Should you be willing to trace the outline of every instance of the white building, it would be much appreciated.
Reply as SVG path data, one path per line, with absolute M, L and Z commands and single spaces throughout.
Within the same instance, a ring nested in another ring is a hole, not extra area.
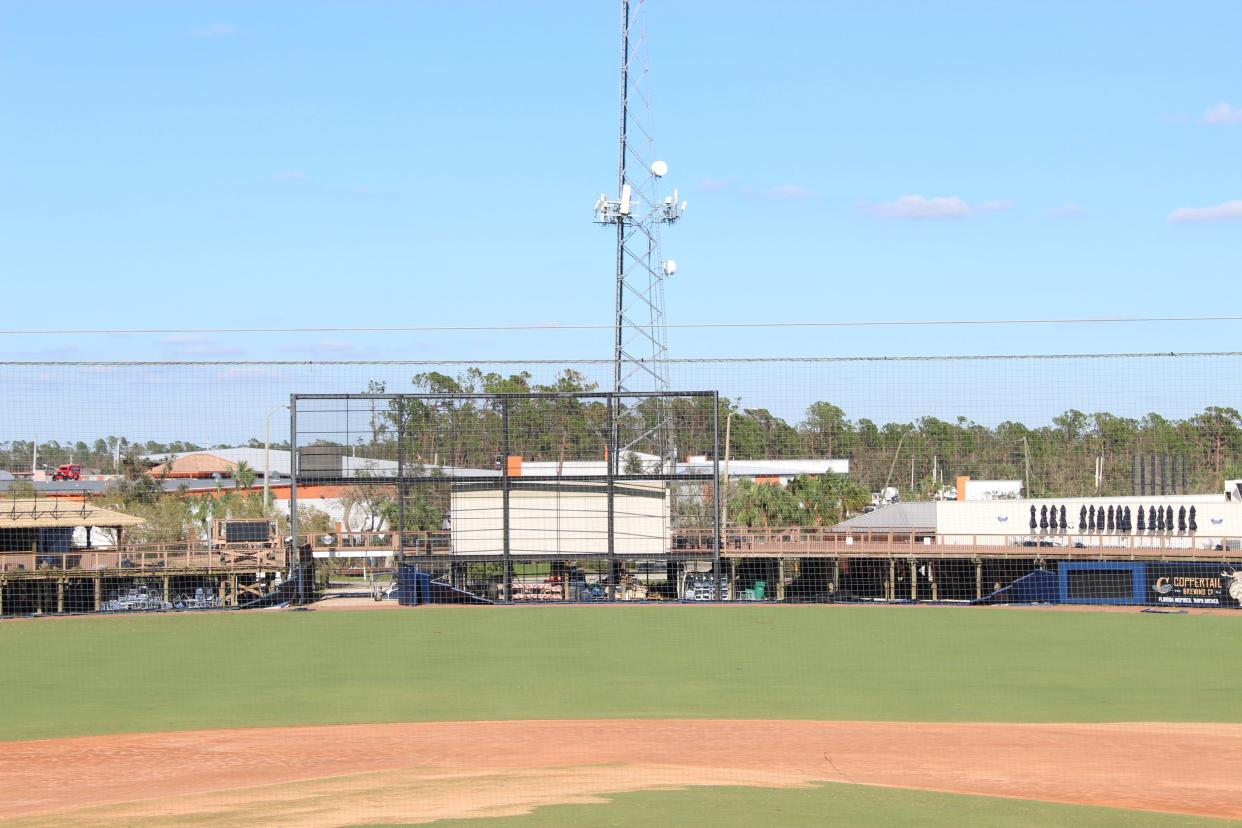
M 577 554 L 606 554 L 608 550 L 608 486 L 600 481 L 579 481 L 523 483 L 516 477 L 509 490 L 509 523 L 510 551 L 513 556 L 572 557 Z M 614 551 L 618 557 L 642 557 L 666 554 L 669 548 L 670 520 L 667 484 L 659 481 L 627 481 L 613 485 Z M 497 555 L 503 551 L 503 492 L 492 484 L 462 484 L 454 485 L 451 497 L 453 555 Z
M 900 533 L 922 537 L 927 544 L 973 546 L 1029 546 L 1095 550 L 1112 554 L 1129 550 L 1150 554 L 1163 549 L 1206 552 L 1235 551 L 1242 549 L 1242 481 L 1229 481 L 1221 494 L 1120 496 L 1112 497 L 1014 498 L 975 500 L 946 500 L 888 505 L 837 524 L 833 531 L 848 533 Z

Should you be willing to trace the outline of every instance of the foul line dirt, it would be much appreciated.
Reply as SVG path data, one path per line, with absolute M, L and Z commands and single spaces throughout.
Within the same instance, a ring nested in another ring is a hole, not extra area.
M 394 724 L 180 732 L 0 743 L 0 817 L 26 825 L 176 824 L 190 815 L 210 825 L 272 824 L 277 825 L 334 825 L 518 814 L 545 804 L 597 801 L 605 793 L 698 785 L 792 786 L 831 781 L 1223 817 L 1242 818 L 1242 724 L 1020 724 L 693 720 L 576 720 Z

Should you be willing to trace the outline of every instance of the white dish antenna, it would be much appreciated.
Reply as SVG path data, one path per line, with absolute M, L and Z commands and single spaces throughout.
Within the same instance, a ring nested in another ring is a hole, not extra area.
M 676 260 L 669 259 L 664 262 L 663 271 L 665 276 L 672 276 L 676 272 L 677 266 Z
M 666 175 L 668 171 L 668 167 L 667 163 L 661 160 L 655 160 L 651 166 L 651 171 L 654 176 L 658 177 L 662 177 Z

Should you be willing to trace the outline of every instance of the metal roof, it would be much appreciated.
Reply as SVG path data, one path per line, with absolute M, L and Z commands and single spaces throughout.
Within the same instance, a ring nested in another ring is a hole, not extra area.
M 139 525 L 146 522 L 141 518 L 94 506 L 84 501 L 55 498 L 14 499 L 0 498 L 0 530 L 60 527 L 122 527 Z
M 833 527 L 834 531 L 871 530 L 886 530 L 917 531 L 936 532 L 936 502 L 919 502 L 899 503 L 884 505 L 874 510 L 840 522 Z

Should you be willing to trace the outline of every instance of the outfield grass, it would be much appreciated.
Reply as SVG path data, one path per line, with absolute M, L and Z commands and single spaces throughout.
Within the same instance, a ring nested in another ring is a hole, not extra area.
M 630 606 L 439 608 L 346 612 L 279 612 L 33 620 L 0 623 L 0 739 L 203 728 L 356 722 L 606 717 L 777 718 L 938 721 L 1242 721 L 1242 660 L 1232 657 L 1242 636 L 1242 617 L 1004 611 L 966 608 Z
M 681 790 L 630 792 L 609 796 L 606 804 L 544 806 L 525 816 L 437 821 L 430 824 L 444 828 L 599 828 L 610 826 L 669 826 L 710 825 L 714 828 L 749 828 L 758 824 L 787 828 L 817 828 L 824 825 L 869 826 L 921 826 L 928 828 L 974 825 L 995 828 L 1041 828 L 1052 825 L 1072 825 L 1081 828 L 1205 828 L 1239 824 L 1235 821 L 1086 806 L 840 784 L 826 783 L 799 789 L 700 787 Z

